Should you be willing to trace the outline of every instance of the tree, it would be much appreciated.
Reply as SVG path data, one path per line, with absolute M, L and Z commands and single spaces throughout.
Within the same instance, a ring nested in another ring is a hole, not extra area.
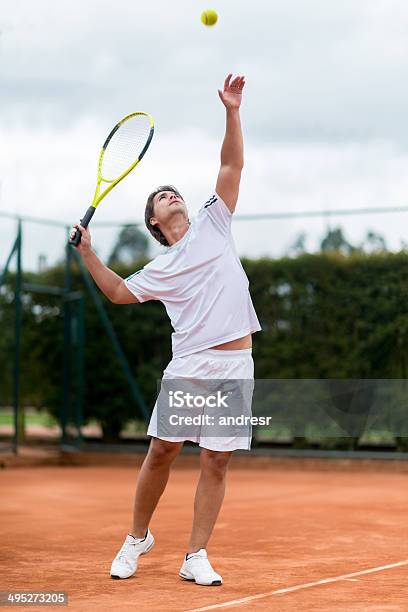
M 306 251 L 306 247 L 305 243 L 307 238 L 306 233 L 302 232 L 298 234 L 298 235 L 293 243 L 289 248 L 288 253 L 289 256 L 293 256 L 295 257 L 305 253 Z
M 345 254 L 349 254 L 356 251 L 356 248 L 349 243 L 344 236 L 341 228 L 336 228 L 334 229 L 328 229 L 326 236 L 322 240 L 320 246 L 321 252 L 326 253 L 333 252 Z
M 387 251 L 386 243 L 384 238 L 379 234 L 372 231 L 368 231 L 366 235 L 365 239 L 360 248 L 362 251 L 370 253 L 383 253 Z
M 115 245 L 108 259 L 108 266 L 119 264 L 128 264 L 142 257 L 148 257 L 149 245 L 147 236 L 137 227 L 133 225 L 126 225 L 120 232 Z

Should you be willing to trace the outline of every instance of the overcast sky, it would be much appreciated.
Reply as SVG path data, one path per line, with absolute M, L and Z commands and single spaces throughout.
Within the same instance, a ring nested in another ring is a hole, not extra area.
M 402 0 L 343 0 L 340 4 L 329 0 L 292 1 L 288 0 L 213 0 L 220 19 L 213 29 L 202 26 L 199 14 L 209 5 L 191 0 L 138 2 L 93 0 L 3 0 L 0 24 L 1 111 L 0 116 L 0 210 L 55 219 L 71 224 L 84 213 L 93 197 L 98 151 L 112 125 L 125 114 L 145 109 L 155 117 L 156 131 L 150 150 L 136 171 L 102 202 L 94 222 L 142 221 L 146 196 L 156 185 L 171 182 L 181 190 L 193 215 L 214 189 L 219 163 L 219 153 L 224 132 L 224 109 L 216 93 L 228 72 L 247 75 L 242 110 L 245 145 L 245 166 L 237 213 L 325 210 L 375 206 L 406 206 L 408 187 L 408 4 Z M 382 233 L 391 249 L 399 250 L 402 239 L 408 242 L 407 213 L 273 221 L 234 221 L 234 235 L 241 256 L 279 255 L 285 252 L 302 230 L 308 235 L 307 246 L 314 250 L 328 226 L 341 225 L 350 242 L 361 243 L 368 229 Z M 50 263 L 61 255 L 65 230 L 26 225 L 24 257 L 25 266 L 35 268 L 39 253 L 45 253 Z M 94 228 L 92 234 L 97 251 L 106 258 L 113 245 L 118 228 Z M 0 218 L 0 269 L 12 242 L 16 222 Z

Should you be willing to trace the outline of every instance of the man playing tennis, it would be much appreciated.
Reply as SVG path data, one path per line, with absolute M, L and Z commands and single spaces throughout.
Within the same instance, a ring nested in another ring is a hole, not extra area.
M 261 329 L 249 294 L 247 278 L 236 253 L 231 232 L 231 221 L 237 202 L 243 162 L 243 142 L 239 112 L 245 77 L 228 75 L 225 80 L 223 91 L 219 90 L 219 96 L 226 109 L 226 131 L 221 151 L 221 164 L 215 190 L 190 224 L 186 204 L 177 189 L 168 185 L 156 189 L 148 198 L 145 214 L 146 224 L 152 235 L 168 249 L 126 280 L 120 277 L 101 262 L 92 250 L 89 230 L 75 224 L 72 235 L 78 227 L 81 232 L 81 242 L 77 248 L 86 266 L 102 292 L 115 304 L 141 303 L 150 300 L 160 300 L 165 306 L 173 327 L 172 341 L 173 357 L 163 374 L 163 379 L 188 379 L 253 380 L 253 368 L 251 334 Z M 171 465 L 187 439 L 197 442 L 201 448 L 200 459 L 201 473 L 195 496 L 193 525 L 188 550 L 179 573 L 182 578 L 203 585 L 221 585 L 223 579 L 213 569 L 207 557 L 206 549 L 224 498 L 227 466 L 233 451 L 239 449 L 250 449 L 250 435 L 246 437 L 230 435 L 216 438 L 204 435 L 190 436 L 162 436 L 158 430 L 157 403 L 147 433 L 153 437 L 138 478 L 132 529 L 112 564 L 110 573 L 113 578 L 128 578 L 136 572 L 139 556 L 148 552 L 155 543 L 149 528 L 150 520 L 167 483 Z

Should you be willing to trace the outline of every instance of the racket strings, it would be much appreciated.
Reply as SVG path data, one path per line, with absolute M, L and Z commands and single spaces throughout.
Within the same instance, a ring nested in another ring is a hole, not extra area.
M 101 174 L 103 178 L 108 181 L 114 180 L 126 171 L 139 157 L 147 141 L 150 134 L 150 123 L 148 118 L 144 115 L 137 115 L 128 119 L 123 123 L 119 127 L 110 139 L 106 147 L 102 161 L 101 168 Z

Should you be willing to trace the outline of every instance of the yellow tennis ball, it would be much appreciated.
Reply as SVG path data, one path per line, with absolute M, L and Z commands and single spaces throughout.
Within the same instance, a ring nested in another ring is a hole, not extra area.
M 207 26 L 211 26 L 215 25 L 218 19 L 218 15 L 217 15 L 216 11 L 212 10 L 213 9 L 209 9 L 202 12 L 201 19 L 202 23 Z

